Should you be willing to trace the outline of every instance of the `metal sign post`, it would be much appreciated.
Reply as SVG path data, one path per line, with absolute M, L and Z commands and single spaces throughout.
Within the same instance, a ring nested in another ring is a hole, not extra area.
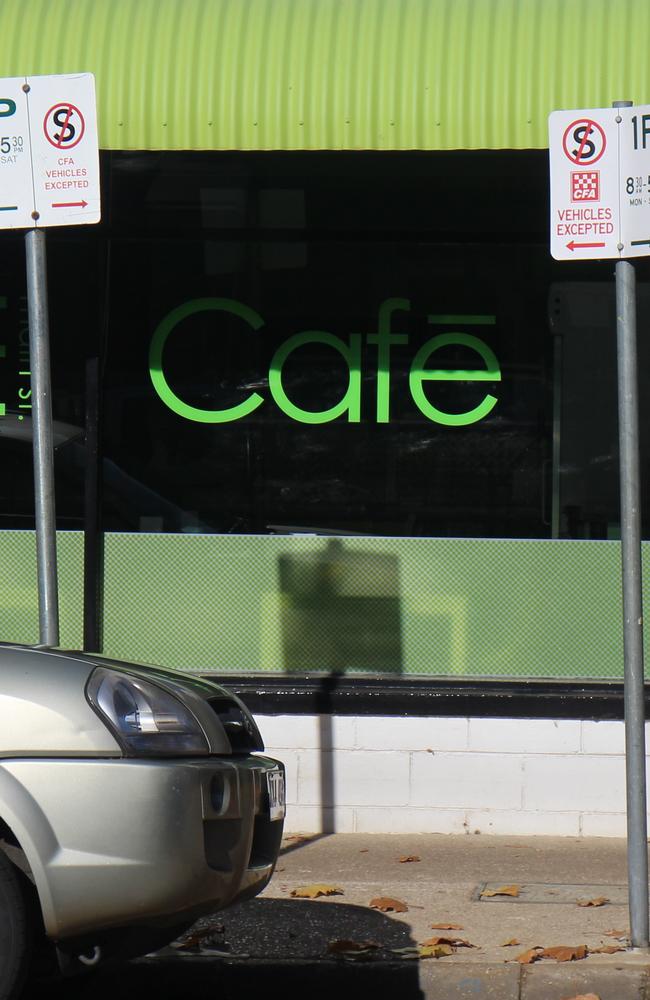
M 647 948 L 649 944 L 649 913 L 645 733 L 641 526 L 636 313 L 636 276 L 633 264 L 626 260 L 619 260 L 615 266 L 617 333 L 621 533 L 624 636 L 624 707 L 625 719 L 628 888 L 631 942 L 634 947 Z M 626 184 L 621 196 L 630 198 L 628 179 L 623 180 L 619 166 L 619 182 Z M 633 102 L 614 102 L 613 108 L 629 108 Z M 638 134 L 632 144 L 634 152 L 638 146 Z M 619 113 L 616 120 L 620 127 L 623 118 Z M 619 251 L 626 249 L 620 238 Z
M 647 842 L 643 624 L 641 549 L 639 450 L 635 270 L 630 262 L 621 260 L 616 263 L 616 304 L 617 326 L 621 533 L 624 635 L 624 700 L 625 722 L 628 882 L 631 940 L 633 946 L 647 949 L 649 941 L 648 851 Z
M 55 646 L 59 645 L 59 619 L 58 602 L 53 438 L 52 425 L 51 390 L 45 233 L 41 230 L 30 230 L 25 234 L 30 360 L 32 384 L 35 511 L 39 613 L 39 640 L 41 644 Z
M 55 647 L 59 642 L 54 466 L 45 235 L 43 227 L 97 223 L 100 219 L 100 189 L 95 90 L 93 74 L 80 74 L 0 79 L 0 229 L 28 229 L 25 238 L 28 303 L 35 498 L 35 517 L 39 610 L 39 643 Z
M 549 119 L 549 141 L 551 168 L 551 253 L 557 260 L 618 258 L 615 268 L 618 381 L 623 628 L 628 884 L 631 942 L 636 949 L 649 947 L 649 907 L 646 784 L 642 582 L 635 267 L 625 258 L 650 255 L 650 107 L 632 108 L 632 102 L 614 102 L 612 108 L 553 112 Z

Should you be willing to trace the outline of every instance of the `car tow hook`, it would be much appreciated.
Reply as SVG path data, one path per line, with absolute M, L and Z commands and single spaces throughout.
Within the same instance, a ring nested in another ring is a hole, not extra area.
M 84 965 L 88 967 L 92 967 L 98 964 L 101 959 L 101 947 L 97 945 L 93 947 L 92 955 L 80 954 L 77 956 L 79 961 Z

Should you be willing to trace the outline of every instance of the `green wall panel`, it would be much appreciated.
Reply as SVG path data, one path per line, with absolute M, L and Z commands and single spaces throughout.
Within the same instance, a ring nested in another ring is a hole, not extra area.
M 613 100 L 628 99 L 640 104 L 650 100 L 650 4 L 645 0 L 2 0 L 0 7 L 0 77 L 89 71 L 96 74 L 101 147 L 117 149 L 378 149 L 525 148 L 547 146 L 547 116 L 553 109 L 609 106 Z
M 2 531 L 0 535 L 0 640 L 34 643 L 39 642 L 38 599 L 35 534 L 30 531 Z M 83 535 L 78 532 L 59 532 L 57 536 L 57 556 L 58 568 L 61 647 L 80 648 L 83 635 L 82 604 L 83 598 Z
M 419 676 L 619 679 L 622 675 L 622 643 L 619 542 L 355 538 L 329 539 L 320 537 L 112 534 L 106 537 L 104 650 L 107 654 L 196 670 L 235 672 L 311 673 L 334 670 L 355 674 L 383 673 Z M 38 637 L 34 540 L 31 532 L 4 532 L 0 534 L 0 639 L 35 642 Z M 82 536 L 65 532 L 59 534 L 62 645 L 77 646 L 81 640 L 82 606 Z M 650 550 L 644 545 L 645 572 L 650 571 Z

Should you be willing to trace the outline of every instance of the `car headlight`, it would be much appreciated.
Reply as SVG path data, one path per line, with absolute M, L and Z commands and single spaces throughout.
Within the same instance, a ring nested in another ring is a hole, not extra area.
M 97 667 L 86 685 L 86 693 L 89 703 L 112 732 L 127 753 L 142 756 L 166 756 L 208 754 L 209 746 L 201 725 L 189 709 L 176 697 L 155 684 L 132 675 Z

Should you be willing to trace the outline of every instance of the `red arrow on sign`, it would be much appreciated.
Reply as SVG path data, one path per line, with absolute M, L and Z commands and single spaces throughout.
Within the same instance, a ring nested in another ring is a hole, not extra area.
M 584 248 L 592 248 L 605 247 L 605 242 L 579 243 L 572 241 L 565 246 L 573 252 L 575 249 Z
M 85 208 L 89 204 L 83 200 L 79 202 L 65 203 L 53 203 L 52 206 L 53 208 L 74 207 L 80 207 Z

